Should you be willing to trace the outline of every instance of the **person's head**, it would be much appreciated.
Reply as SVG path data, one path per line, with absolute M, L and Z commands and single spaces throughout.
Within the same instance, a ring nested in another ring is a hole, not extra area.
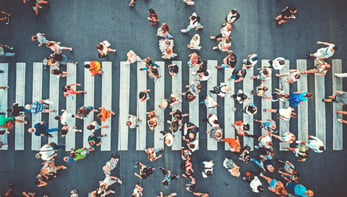
M 243 130 L 245 131 L 249 131 L 250 129 L 250 125 L 247 123 L 246 122 L 243 126 Z
M 232 176 L 239 177 L 240 175 L 240 173 L 239 168 L 235 167 L 234 166 L 231 170 L 231 172 L 230 172 Z
M 149 10 L 148 8 L 148 12 L 151 14 L 154 14 L 156 12 L 154 10 L 150 8 Z
M 296 118 L 297 116 L 298 115 L 294 112 L 291 112 L 290 116 L 293 118 Z
M 66 162 L 67 162 L 71 159 L 67 156 L 66 156 L 62 159 Z
M 172 143 L 171 139 L 167 138 L 165 138 L 165 144 L 169 146 L 169 145 L 173 144 Z
M 7 109 L 8 114 L 9 113 L 13 112 L 13 109 L 9 108 L 10 109 Z
M 270 127 L 272 130 L 276 130 L 276 124 L 271 124 Z
M 94 125 L 88 125 L 87 128 L 88 130 L 92 130 L 96 128 L 95 127 Z
M 215 134 L 216 138 L 222 138 L 222 131 L 221 130 L 217 130 Z
M 212 170 L 208 170 L 206 173 L 207 176 L 212 176 L 213 175 L 213 171 Z
M 226 43 L 230 43 L 231 41 L 230 37 L 226 37 L 225 41 Z
M 264 187 L 261 185 L 260 184 L 257 188 L 259 192 L 264 192 Z
M 228 31 L 232 31 L 232 25 L 231 24 L 227 24 L 226 27 L 226 28 Z
M 280 65 L 284 65 L 285 63 L 285 61 L 284 60 L 280 60 L 279 63 Z
M 189 133 L 188 136 L 190 139 L 194 139 L 195 137 L 195 133 Z
M 31 109 L 33 107 L 29 104 L 26 104 L 25 107 L 27 109 Z
M 331 65 L 327 63 L 324 63 L 324 70 L 326 71 L 330 69 L 331 67 Z
M 269 73 L 268 69 L 266 68 L 264 68 L 263 73 L 264 75 L 268 75 Z
M 103 50 L 103 45 L 99 44 L 97 44 L 96 47 L 98 50 Z
M 131 124 L 131 121 L 127 121 L 126 124 L 127 126 L 131 126 L 132 122 Z
M 270 141 L 269 141 L 267 142 L 266 143 L 267 146 L 272 146 L 274 144 Z
M 30 128 L 29 127 L 28 132 L 31 133 L 35 132 L 35 128 Z
M 287 194 L 287 193 L 286 189 L 282 186 L 278 188 L 278 193 L 281 195 L 286 196 Z
M 98 114 L 97 117 L 101 119 L 103 116 L 102 114 Z
M 58 69 L 52 69 L 51 72 L 51 74 L 58 75 L 56 74 L 60 74 Z
M 336 46 L 334 46 L 333 49 L 335 51 L 339 48 Z
M 85 64 L 84 67 L 88 69 L 90 68 L 90 64 Z
M 55 166 L 54 162 L 49 162 L 48 165 L 48 167 L 52 167 L 51 168 Z
M 246 71 L 247 70 L 243 69 L 239 71 L 238 74 L 238 75 L 242 76 L 246 75 Z
M 317 148 L 321 151 L 324 151 L 325 150 L 324 146 L 319 146 L 319 148 Z
M 275 167 L 272 165 L 267 165 L 267 170 L 270 172 L 274 172 L 275 171 Z
M 200 84 L 197 84 L 196 88 L 200 90 L 202 87 L 203 86 L 199 83 Z
M 57 115 L 59 116 L 55 116 L 55 120 L 60 120 L 61 118 L 61 116 Z
M 314 196 L 314 192 L 310 189 L 308 189 L 305 193 L 306 195 L 310 197 Z
M 40 154 L 42 153 L 37 153 L 36 155 L 35 153 L 35 158 L 38 159 L 40 159 L 42 155 Z
M 195 34 L 193 37 L 194 38 L 192 39 L 197 41 L 201 39 L 200 38 L 199 34 Z
M 240 143 L 236 143 L 234 146 L 235 153 L 236 152 L 240 152 L 241 151 L 241 147 Z
M 90 140 L 89 139 L 88 144 L 91 146 L 95 145 L 95 141 L 94 140 Z
M 295 74 L 294 77 L 296 79 L 300 79 L 301 75 L 298 73 L 299 74 Z
M 236 14 L 237 12 L 237 10 L 236 9 L 232 9 L 231 12 L 232 14 Z
M 163 23 L 161 27 L 162 30 L 166 32 L 170 31 L 169 30 L 169 26 L 165 23 Z
M 310 92 L 309 92 L 305 94 L 306 99 L 307 98 L 310 98 L 314 95 Z
M 32 37 L 32 41 L 36 41 L 38 38 L 38 36 L 34 35 Z
M 169 182 L 167 180 L 163 180 L 162 183 L 164 186 L 168 186 Z

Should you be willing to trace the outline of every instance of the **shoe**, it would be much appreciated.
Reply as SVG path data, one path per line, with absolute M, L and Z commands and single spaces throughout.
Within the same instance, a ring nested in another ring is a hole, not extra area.
M 342 119 L 337 119 L 338 121 L 342 123 L 343 122 Z
M 325 99 L 322 99 L 323 102 L 325 102 Z
M 188 32 L 187 29 L 181 29 L 181 33 L 187 33 Z

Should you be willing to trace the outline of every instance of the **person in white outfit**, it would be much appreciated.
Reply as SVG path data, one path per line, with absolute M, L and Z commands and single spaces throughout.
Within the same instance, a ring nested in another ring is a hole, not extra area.
M 203 167 L 202 176 L 203 178 L 207 178 L 208 176 L 212 176 L 213 174 L 213 168 L 214 164 L 213 160 L 209 160 L 211 161 L 203 161 L 202 163 Z
M 310 135 L 307 137 L 309 137 L 307 145 L 308 148 L 317 153 L 321 153 L 325 150 L 323 142 L 318 138 L 314 136 Z
M 196 12 L 193 12 L 189 19 L 190 20 L 190 24 L 188 25 L 186 29 L 181 29 L 182 34 L 183 33 L 187 33 L 191 30 L 195 28 L 195 30 L 198 30 L 203 28 L 203 27 L 200 23 L 200 18 L 201 17 L 197 16 Z
M 200 42 L 200 38 L 199 34 L 194 34 L 194 35 L 190 41 L 190 42 L 187 46 L 189 49 L 194 50 L 199 50 L 201 49 Z
M 319 48 L 315 53 L 307 55 L 309 57 L 314 57 L 318 60 L 326 59 L 334 55 L 335 51 L 338 49 L 336 45 L 331 43 L 319 41 L 317 41 L 317 45 L 318 44 L 326 45 L 328 47 Z

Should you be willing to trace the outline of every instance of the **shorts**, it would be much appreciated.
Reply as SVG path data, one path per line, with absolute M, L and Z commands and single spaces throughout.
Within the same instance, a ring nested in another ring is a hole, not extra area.
M 278 183 L 279 182 L 275 179 L 272 179 L 269 183 L 269 187 L 273 189 L 275 189 L 275 188 Z

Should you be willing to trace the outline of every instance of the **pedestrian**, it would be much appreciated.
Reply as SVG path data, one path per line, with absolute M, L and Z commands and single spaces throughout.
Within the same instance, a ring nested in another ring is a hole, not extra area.
M 177 64 L 170 64 L 168 65 L 169 75 L 172 77 L 178 73 L 179 72 L 179 68 L 178 68 Z
M 96 47 L 98 51 L 98 56 L 99 58 L 103 58 L 108 56 L 108 52 L 114 52 L 116 55 L 116 50 L 109 47 L 112 45 L 106 40 L 103 40 L 105 41 L 99 43 L 99 44 L 96 45 Z
M 272 157 L 268 155 L 259 155 L 261 159 L 260 160 L 254 159 L 256 158 L 251 158 L 251 161 L 256 164 L 256 165 L 261 171 L 265 171 L 271 173 L 272 173 L 276 170 L 275 169 L 274 165 L 272 161 Z
M 57 78 L 64 77 L 65 77 L 69 74 L 72 74 L 70 73 L 62 70 L 56 69 L 52 69 L 51 72 L 51 74 L 55 75 Z
M 69 155 L 69 156 L 63 158 L 64 161 L 68 163 L 73 162 L 71 161 L 76 161 L 84 159 L 88 155 L 89 151 L 90 150 L 85 147 L 80 148 L 75 150 L 76 149 L 71 149 L 71 151 Z
M 326 62 L 319 60 L 317 60 L 316 68 L 305 71 L 301 71 L 301 74 L 308 74 L 313 73 L 317 75 L 325 76 L 328 71 L 330 70 L 331 66 L 331 65 Z
M 250 186 L 250 187 L 252 191 L 253 192 L 255 193 L 264 192 L 264 187 L 263 189 L 262 183 L 258 177 L 259 176 L 255 176 L 252 172 L 248 171 L 247 171 L 245 175 L 246 176 L 242 178 L 251 185 Z
M 238 101 L 239 104 L 243 104 L 244 101 L 249 100 L 248 96 L 244 93 L 242 89 L 239 89 L 236 94 L 230 96 L 235 100 L 233 101 Z
M 189 44 L 187 44 L 187 47 L 192 50 L 199 50 L 201 49 L 200 42 L 200 38 L 199 34 L 194 34 L 192 38 L 193 39 L 191 39 Z
M 210 96 L 206 96 L 204 100 L 199 103 L 201 104 L 205 104 L 206 106 L 206 108 L 211 109 L 209 108 L 219 107 L 219 104 L 214 100 L 216 99 L 214 99 Z
M 78 83 L 76 84 L 70 84 L 63 87 L 64 97 L 71 96 L 73 98 L 74 98 L 73 95 L 81 94 L 85 94 L 88 92 L 84 91 L 77 91 L 72 88 L 72 86 L 80 86 L 82 85 Z
M 13 104 L 12 108 L 8 108 L 7 111 L 8 113 L 12 113 L 12 116 L 17 117 L 26 117 L 26 115 L 24 113 L 25 109 L 24 106 L 19 106 L 19 104 L 17 103 L 13 103 Z
M 271 79 L 271 75 L 272 73 L 271 69 L 267 67 L 264 67 L 259 71 L 258 75 L 254 76 L 251 76 L 251 79 L 257 79 L 262 81 L 263 82 L 269 79 Z
M 96 136 L 93 134 L 89 136 L 88 137 L 88 143 L 90 147 L 88 149 L 89 152 L 96 150 L 96 146 L 97 147 L 101 146 L 102 142 L 102 137 L 107 137 L 107 134 L 104 134 L 100 136 Z
M 282 103 L 285 99 L 289 99 L 290 96 L 289 95 L 284 93 L 284 91 L 277 88 L 275 88 L 275 92 L 272 93 L 271 97 L 269 96 L 263 96 L 264 99 L 271 99 L 272 102 L 277 102 L 277 101 L 281 102 L 282 100 Z
M 235 138 L 225 138 L 220 141 L 222 141 L 228 143 L 230 147 L 230 151 L 233 152 L 237 152 L 237 153 L 241 151 L 241 146 L 240 141 L 238 136 Z
M 184 117 L 188 117 L 189 115 L 188 113 L 182 114 L 181 110 L 177 109 L 174 111 L 172 111 L 169 113 L 175 121 L 175 119 L 178 120 L 180 122 L 182 122 L 183 118 Z
M 293 164 L 289 161 L 288 160 L 284 161 L 280 160 L 277 160 L 279 165 L 279 169 L 278 172 L 285 181 L 290 182 L 299 182 L 300 180 L 299 175 L 296 170 L 294 164 Z
M 215 127 L 217 128 L 211 128 L 211 130 L 210 131 L 206 131 L 207 135 L 208 133 L 210 137 L 218 142 L 220 142 L 222 140 L 223 136 L 223 129 L 219 127 Z
M 167 122 L 169 125 L 169 130 L 173 133 L 177 132 L 182 126 L 180 123 L 181 122 L 177 119 L 173 119 L 171 122 L 171 120 L 167 120 Z M 164 132 L 163 135 L 166 135 L 167 132 Z
M 137 116 L 130 114 L 128 116 L 128 122 L 127 120 L 126 125 L 131 129 L 133 129 L 139 126 L 139 125 L 138 123 L 142 121 L 142 120 L 137 117 Z
M 35 16 L 39 15 L 38 14 L 39 9 L 43 8 L 42 7 L 42 3 L 43 4 L 47 5 L 48 3 L 48 1 L 40 0 L 23 0 L 23 3 L 28 3 L 28 5 L 30 5 L 33 9 L 35 13 Z
M 264 112 L 271 112 L 277 114 L 280 120 L 283 120 L 288 121 L 292 118 L 296 118 L 297 116 L 295 112 L 294 111 L 295 109 L 291 107 L 286 107 L 288 108 L 272 109 L 263 109 Z
M 224 22 L 223 26 L 227 24 L 232 24 L 236 22 L 240 17 L 240 15 L 236 9 L 232 9 L 225 18 L 225 24 Z
M 310 135 L 308 135 L 308 140 L 307 144 L 306 144 L 308 148 L 317 153 L 321 153 L 325 150 L 324 145 L 324 143 L 318 138 L 314 136 Z
M 290 107 L 294 107 L 298 106 L 298 105 L 308 101 L 309 99 L 310 98 L 311 98 L 313 94 L 311 92 L 301 91 L 302 92 L 297 92 L 291 93 L 289 99 L 288 99 L 290 106 Z
M 154 67 L 155 67 L 159 68 L 159 64 L 158 66 L 150 57 L 148 57 L 142 60 L 141 61 L 141 62 L 145 62 L 146 64 L 144 68 L 141 68 L 139 69 L 140 71 L 145 70 L 145 71 L 150 70 Z
M 88 69 L 92 75 L 93 76 L 97 75 L 98 74 L 102 75 L 101 74 L 103 73 L 102 68 L 102 66 L 100 62 L 98 61 L 92 61 L 84 65 L 84 68 Z
M 41 33 L 40 32 L 36 33 L 36 34 L 32 36 L 32 41 L 38 41 L 39 44 L 38 45 L 39 47 L 46 44 L 47 42 L 46 36 L 45 33 Z
M 127 63 L 130 64 L 143 60 L 138 56 L 137 55 L 133 50 L 129 50 L 129 52 L 127 54 Z
M 174 174 L 169 170 L 162 167 L 158 168 L 161 170 L 164 176 L 164 180 L 163 178 L 162 183 L 167 189 L 169 185 L 173 180 L 174 180 L 178 178 L 179 178 L 179 176 L 175 174 Z
M 246 105 L 244 109 L 236 108 L 234 108 L 234 111 L 240 111 L 244 113 L 252 116 L 256 114 L 257 112 L 257 107 L 252 103 L 250 103 Z
M 11 14 L 7 12 L 3 11 L 0 11 L 0 21 L 4 21 L 7 26 L 10 22 L 10 18 Z
M 231 53 L 234 52 L 230 49 L 231 47 L 231 38 L 229 37 L 224 38 L 222 37 L 223 38 L 219 38 L 216 40 L 220 42 L 216 45 L 218 46 L 215 46 L 211 49 L 216 50 L 217 50 L 217 49 L 223 52 Z
M 225 84 L 227 83 L 222 83 L 222 82 L 218 85 L 220 86 L 216 86 L 212 88 L 214 89 L 210 90 L 210 92 L 215 94 L 223 98 L 224 98 L 226 94 L 231 91 L 231 87 L 227 85 Z
M 177 54 L 173 52 L 174 42 L 174 40 L 172 39 L 166 39 L 164 40 L 159 40 L 159 48 L 162 53 L 161 57 L 164 59 L 172 59 L 177 56 Z
M 71 63 L 77 66 L 78 62 L 76 61 L 69 60 L 67 56 L 61 53 L 53 53 L 55 54 L 51 54 L 47 60 L 46 57 L 43 61 L 43 64 L 46 65 L 45 69 L 48 66 L 55 66 L 57 69 L 60 66 L 67 66 L 67 63 Z
M 183 2 L 187 5 L 193 5 L 196 3 L 192 0 L 183 0 Z
M 236 120 L 232 126 L 237 132 L 237 135 L 245 136 L 249 136 L 250 125 L 248 123 L 244 122 L 241 120 Z
M 81 106 L 78 110 L 76 114 L 76 118 L 82 119 L 88 116 L 90 112 L 98 112 L 98 111 L 96 108 L 95 110 L 93 106 Z
M 53 132 L 58 131 L 58 128 L 48 128 L 48 126 L 44 124 L 44 121 L 39 122 L 41 123 L 36 123 L 33 128 L 29 128 L 28 131 L 29 133 L 33 133 L 37 136 L 43 136 L 54 137 L 49 133 Z
M 63 125 L 68 125 L 70 121 L 74 119 L 75 117 L 76 119 L 75 115 L 72 115 L 74 114 L 68 112 L 68 111 L 64 109 L 60 110 L 63 112 L 61 116 L 58 116 L 60 115 L 55 116 L 55 120 L 60 120 L 60 123 Z
M 275 75 L 275 76 L 280 78 L 283 77 L 287 77 L 285 81 L 287 83 L 291 84 L 299 80 L 301 76 L 301 72 L 298 70 L 291 69 L 288 73 L 278 74 Z
M 42 100 L 36 101 L 31 104 L 26 104 L 25 106 L 25 110 L 31 112 L 33 114 L 38 114 L 39 112 L 46 113 L 52 112 L 56 112 L 56 110 L 50 110 L 49 108 L 49 104 L 53 103 L 48 99 L 45 100 Z
M 289 20 L 287 19 L 294 19 L 296 18 L 295 15 L 297 12 L 297 8 L 296 8 L 293 6 L 289 6 L 285 7 L 285 8 L 281 10 L 281 14 L 276 17 L 275 16 L 275 20 L 279 26 L 281 26 Z
M 215 67 L 218 69 L 224 69 L 229 68 L 233 69 L 235 66 L 237 61 L 237 57 L 236 56 L 234 53 L 229 53 L 223 60 L 223 64 L 220 66 L 216 65 Z
M 307 57 L 315 57 L 316 60 L 321 60 L 329 58 L 334 55 L 335 51 L 339 48 L 334 44 L 326 42 L 318 41 L 317 40 L 317 44 L 327 45 L 326 46 L 328 47 L 320 48 L 314 53 L 307 55 Z
M 213 40 L 221 38 L 225 38 L 230 37 L 230 36 L 232 29 L 232 25 L 230 24 L 226 24 L 228 25 L 223 26 L 220 30 L 219 32 L 221 33 L 215 36 L 210 36 L 210 39 Z
M 195 13 L 197 12 L 193 12 L 191 16 L 189 18 L 190 22 L 186 29 L 181 29 L 182 34 L 183 33 L 187 33 L 191 30 L 195 28 L 196 31 L 200 29 L 203 29 L 203 27 L 200 23 L 200 17 Z
M 280 69 L 284 68 L 285 64 L 285 58 L 281 57 L 278 57 L 269 61 L 270 67 L 268 68 L 272 68 L 276 70 L 282 70 Z
M 151 118 L 147 121 L 148 127 L 149 127 L 151 131 L 155 131 L 153 130 L 157 127 L 156 126 L 160 125 L 160 123 L 158 119 L 156 118 L 158 117 L 153 117 L 155 118 Z
M 14 47 L 11 47 L 7 45 L 0 44 L 0 57 L 13 57 L 15 56 Z
M 243 64 L 242 67 L 244 67 L 248 69 L 248 68 L 252 68 L 253 67 L 257 64 L 258 60 L 258 55 L 256 54 L 251 54 L 249 55 L 248 55 L 246 60 L 243 60 Z
M 58 145 L 54 142 L 51 142 L 46 144 L 41 147 L 39 153 L 35 154 L 35 158 L 38 159 L 43 159 L 41 160 L 46 161 L 54 159 L 57 155 L 56 151 L 60 148 L 64 148 L 66 146 L 64 145 Z
M 242 81 L 245 77 L 247 72 L 245 68 L 244 70 L 243 68 L 241 69 L 234 69 L 231 76 L 227 79 L 229 80 L 233 79 L 235 80 L 234 82 L 236 83 Z
M 158 156 L 156 155 L 162 151 L 164 150 L 161 148 L 154 148 L 150 147 L 146 149 L 145 148 L 145 152 L 147 155 L 149 160 L 152 162 L 162 157 L 162 156 L 160 153 Z
M 198 162 L 202 164 L 202 176 L 203 178 L 207 178 L 208 176 L 212 176 L 213 174 L 213 168 L 214 164 L 213 160 L 209 160 L 211 161 L 204 161 Z
M 132 197 L 142 197 L 143 195 L 143 190 L 145 189 L 138 184 L 136 184 L 132 194 Z
M 260 85 L 256 87 L 256 89 L 251 91 L 251 94 L 255 94 L 260 97 L 263 97 L 266 91 L 268 91 L 268 89 L 262 82 Z
M 334 73 L 334 76 L 339 78 L 343 78 L 347 77 L 347 73 Z
M 103 171 L 105 175 L 108 174 L 110 175 L 112 170 L 115 169 L 120 159 L 120 157 L 114 153 L 113 155 L 112 153 L 110 160 L 106 162 L 102 169 L 103 169 Z
M 158 28 L 157 33 L 157 37 L 159 37 L 161 39 L 173 39 L 173 37 L 170 33 L 169 35 L 169 26 L 165 23 L 164 23 Z
M 113 176 L 107 174 L 106 176 L 105 174 L 105 177 L 103 181 L 99 181 L 99 187 L 101 188 L 105 188 L 103 189 L 107 190 L 109 186 L 113 185 L 115 183 L 122 184 L 122 182 L 120 178 Z
M 201 81 L 195 80 L 193 81 L 192 81 L 190 85 L 186 85 L 186 87 L 188 91 L 189 92 L 190 92 L 194 95 L 199 95 L 200 91 L 202 87 L 201 83 L 199 82 Z M 185 94 L 180 94 L 183 95 Z
M 158 24 L 159 20 L 157 15 L 155 11 L 155 10 L 150 8 L 149 10 L 148 8 L 148 18 L 146 18 L 150 21 L 150 25 L 152 26 L 156 26 Z
M 187 143 L 193 142 L 197 140 L 198 132 L 199 132 L 199 128 L 197 126 L 190 122 L 186 123 L 185 123 L 183 128 L 182 139 L 184 141 Z
M 322 100 L 322 101 L 328 103 L 332 102 L 339 103 L 342 105 L 346 105 L 347 103 L 347 92 L 341 91 L 335 91 L 335 95 L 329 96 L 327 97 L 329 98 L 323 99 Z
M 255 148 L 260 149 L 264 149 L 270 152 L 272 152 L 273 148 L 273 145 L 272 138 L 269 134 L 265 134 L 259 137 L 258 138 L 258 145 L 255 146 Z
M 225 157 L 224 161 L 223 162 L 223 167 L 225 167 L 232 176 L 239 177 L 240 175 L 240 170 L 239 172 L 240 167 L 236 165 L 236 163 L 230 158 Z
M 105 121 L 113 115 L 114 116 L 115 114 L 116 113 L 110 110 L 107 110 L 107 109 L 103 107 L 99 107 L 99 111 L 100 110 L 97 116 L 102 122 L 107 122 Z
M 294 142 L 295 142 L 296 138 L 296 137 L 293 133 L 286 131 L 288 132 L 283 133 L 281 136 L 273 134 L 273 133 L 270 134 L 271 136 L 279 140 L 284 143 L 288 143 L 290 144 Z
M 78 194 L 76 189 L 72 190 L 70 193 L 70 197 L 78 197 Z
M 308 150 L 306 144 L 303 142 L 299 142 L 297 146 L 295 148 L 289 147 L 285 147 L 283 148 L 287 149 L 295 154 L 295 157 L 299 158 L 298 159 L 298 161 L 302 162 L 306 161 L 306 160 L 309 156 Z
M 195 52 L 194 52 L 190 54 L 189 55 L 190 59 L 189 60 L 187 63 L 189 67 L 192 67 L 198 64 L 201 60 L 199 55 Z
M 92 131 L 93 133 L 97 130 L 104 128 L 109 128 L 109 126 L 102 126 L 97 123 L 97 121 L 93 121 L 91 122 L 87 125 L 87 129 Z
M 264 175 L 261 172 L 260 176 L 264 178 L 269 184 L 269 185 L 268 189 L 278 195 L 286 196 L 287 194 L 287 192 L 282 182 L 275 179 L 273 179 Z
M 9 130 L 11 130 L 14 126 L 15 122 L 26 124 L 27 124 L 27 121 L 24 121 L 12 118 L 13 117 L 6 117 L 5 114 L 1 114 L 0 117 L 0 135 L 2 135 L 6 133 L 7 134 L 9 134 Z
M 75 132 L 82 132 L 82 131 L 81 129 L 77 129 L 75 126 L 71 127 L 68 125 L 63 125 L 63 127 L 61 127 L 58 131 L 58 135 L 61 137 L 65 137 L 70 130 L 73 130 Z
M 135 173 L 133 174 L 136 176 L 141 179 L 145 179 L 150 176 L 154 173 L 155 168 L 151 167 L 147 167 L 147 166 L 140 162 L 137 164 L 139 164 L 141 168 L 140 167 L 140 171 L 139 174 Z
M 60 46 L 61 43 L 60 42 L 52 41 L 47 41 L 46 43 L 46 47 L 52 50 L 54 54 L 61 54 L 62 52 L 62 50 L 68 50 L 72 52 L 72 48 L 70 47 L 66 47 Z
M 298 183 L 292 182 L 287 182 L 286 184 L 286 188 L 288 192 L 295 195 L 295 196 L 306 197 L 310 197 L 314 196 L 314 192 L 312 190 L 308 189 L 303 185 Z

